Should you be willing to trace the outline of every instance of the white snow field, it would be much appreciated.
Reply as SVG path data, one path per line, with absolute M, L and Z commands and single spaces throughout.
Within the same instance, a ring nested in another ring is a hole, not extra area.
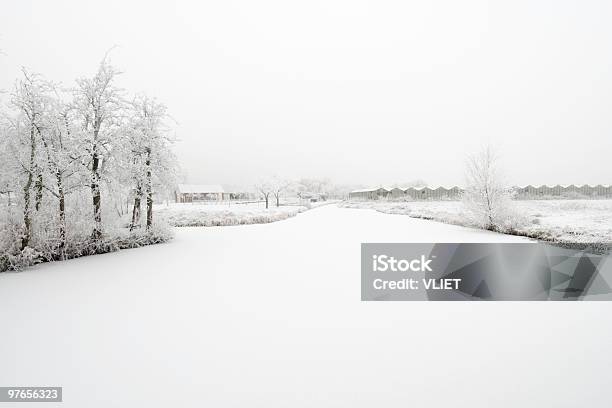
M 20 273 L 0 273 L 0 384 L 8 386 L 64 386 L 64 403 L 47 407 L 384 407 L 609 407 L 612 359 L 611 304 L 606 302 L 360 302 L 360 242 L 473 242 L 524 241 L 520 238 L 375 211 L 323 206 L 278 223 L 232 227 L 178 228 L 173 242 L 35 267 Z

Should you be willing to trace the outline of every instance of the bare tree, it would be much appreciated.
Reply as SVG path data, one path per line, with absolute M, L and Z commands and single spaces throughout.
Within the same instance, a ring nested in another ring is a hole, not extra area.
M 280 207 L 280 198 L 282 193 L 286 191 L 291 184 L 291 182 L 287 180 L 274 176 L 269 184 L 273 195 L 275 198 L 276 203 L 276 207 Z
M 84 148 L 89 157 L 85 164 L 90 171 L 94 224 L 92 236 L 96 240 L 100 238 L 102 234 L 101 203 L 101 192 L 100 187 L 105 160 L 109 161 L 114 133 L 121 123 L 121 112 L 123 105 L 122 90 L 115 85 L 115 81 L 120 72 L 110 65 L 106 56 L 101 62 L 97 72 L 93 78 L 81 78 L 77 80 L 77 86 L 74 92 L 74 107 L 80 118 L 83 136 Z
M 264 198 L 265 202 L 266 209 L 270 208 L 269 207 L 269 198 L 272 193 L 273 189 L 269 181 L 260 181 L 255 187 L 257 192 Z
M 499 231 L 505 227 L 512 212 L 511 191 L 505 184 L 498 167 L 498 158 L 491 148 L 487 146 L 477 153 L 468 158 L 466 169 L 466 185 L 463 197 L 463 203 L 476 224 L 481 227 L 493 231 Z

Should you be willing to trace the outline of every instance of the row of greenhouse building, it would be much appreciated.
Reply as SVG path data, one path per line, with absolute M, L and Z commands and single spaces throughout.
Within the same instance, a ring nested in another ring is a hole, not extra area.
M 405 188 L 397 187 L 380 187 L 368 189 L 355 190 L 349 193 L 349 199 L 364 200 L 392 199 L 403 200 L 458 200 L 461 196 L 463 189 L 457 186 L 448 187 L 444 186 L 427 186 L 423 187 L 409 187 Z M 585 185 L 579 186 L 573 185 L 535 186 L 530 185 L 524 186 L 516 186 L 512 188 L 516 199 L 532 199 L 553 197 L 566 198 L 612 198 L 612 185 Z

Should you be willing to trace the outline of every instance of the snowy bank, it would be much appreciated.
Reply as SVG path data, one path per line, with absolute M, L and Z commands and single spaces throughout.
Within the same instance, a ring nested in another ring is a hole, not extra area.
M 522 219 L 513 229 L 504 232 L 508 234 L 523 236 L 561 245 L 565 247 L 584 249 L 588 248 L 596 252 L 608 252 L 612 247 L 612 200 L 531 200 L 527 201 L 514 201 L 516 208 Z M 411 217 L 470 227 L 476 227 L 471 221 L 461 201 L 431 201 L 409 202 L 374 201 L 347 201 L 339 205 L 344 208 L 373 209 L 382 213 L 407 215 Z
M 0 272 L 13 270 L 17 271 L 41 263 L 58 261 L 79 258 L 85 256 L 108 253 L 126 249 L 138 248 L 166 242 L 172 239 L 174 235 L 171 229 L 166 226 L 155 226 L 149 230 L 143 228 L 131 232 L 127 228 L 115 230 L 104 235 L 97 241 L 88 236 L 70 239 L 63 250 L 53 247 L 42 246 L 28 247 L 20 251 L 3 251 L 0 255 Z
M 332 201 L 308 203 L 302 205 L 291 205 L 271 206 L 266 210 L 264 202 L 253 202 L 249 203 L 229 202 L 222 204 L 188 203 L 175 203 L 157 206 L 155 210 L 157 215 L 171 226 L 178 227 L 191 227 L 200 226 L 204 227 L 219 226 L 229 226 L 253 224 L 262 224 L 285 220 L 309 209 L 333 203 Z
M 65 249 L 59 250 L 55 244 L 42 241 L 21 251 L 17 246 L 18 230 L 0 236 L 0 272 L 11 270 L 20 270 L 41 263 L 72 259 L 90 255 L 102 254 L 125 249 L 136 248 L 170 241 L 174 234 L 171 227 L 228 226 L 254 224 L 264 224 L 287 219 L 309 209 L 338 202 L 336 201 L 308 203 L 302 205 L 283 205 L 266 209 L 263 203 L 187 204 L 156 205 L 154 214 L 155 226 L 150 230 L 140 228 L 134 231 L 129 231 L 129 219 L 124 216 L 117 225 L 109 229 L 100 240 L 92 240 L 90 235 L 70 230 Z M 90 231 L 86 228 L 82 231 Z

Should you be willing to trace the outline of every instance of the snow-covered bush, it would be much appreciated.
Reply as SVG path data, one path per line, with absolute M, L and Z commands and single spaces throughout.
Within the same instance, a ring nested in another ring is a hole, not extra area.
M 507 231 L 514 230 L 525 222 L 524 218 L 520 216 L 514 205 L 511 188 L 505 185 L 497 167 L 497 159 L 491 149 L 487 147 L 477 154 L 471 156 L 468 160 L 466 172 L 466 185 L 462 197 L 462 202 L 466 210 L 466 215 L 471 223 L 481 228 L 496 231 Z
M 116 243 L 119 249 L 136 248 L 149 245 L 164 243 L 170 240 L 174 237 L 174 234 L 171 227 L 165 224 L 157 223 L 154 226 L 148 229 L 142 229 L 130 231 L 127 235 L 118 238 Z
M 306 206 L 287 206 L 264 208 L 238 208 L 227 210 L 211 209 L 204 207 L 185 206 L 178 205 L 165 208 L 158 211 L 161 218 L 170 225 L 177 227 L 196 227 L 227 226 L 269 223 L 287 219 L 296 215 L 308 209 Z
M 36 250 L 30 247 L 26 247 L 26 248 L 15 255 L 6 254 L 1 257 L 0 266 L 4 266 L 5 270 L 20 270 L 24 268 L 32 266 L 38 263 L 44 262 L 44 258 L 43 254 Z
M 123 249 L 137 248 L 148 245 L 163 243 L 172 239 L 174 235 L 171 228 L 166 223 L 158 222 L 150 228 L 141 228 L 131 231 L 125 228 L 116 228 L 105 231 L 102 237 L 95 239 L 91 236 L 91 226 L 82 229 L 80 233 L 68 227 L 69 235 L 66 245 L 62 248 L 58 247 L 58 243 L 54 234 L 47 235 L 35 233 L 31 242 L 33 247 L 29 246 L 21 250 L 17 245 L 7 246 L 5 250 L 0 251 L 0 272 L 8 270 L 19 270 L 39 263 L 70 259 L 86 256 L 113 252 Z M 19 242 L 18 232 L 12 234 L 14 242 Z M 3 234 L 3 244 L 8 236 Z

